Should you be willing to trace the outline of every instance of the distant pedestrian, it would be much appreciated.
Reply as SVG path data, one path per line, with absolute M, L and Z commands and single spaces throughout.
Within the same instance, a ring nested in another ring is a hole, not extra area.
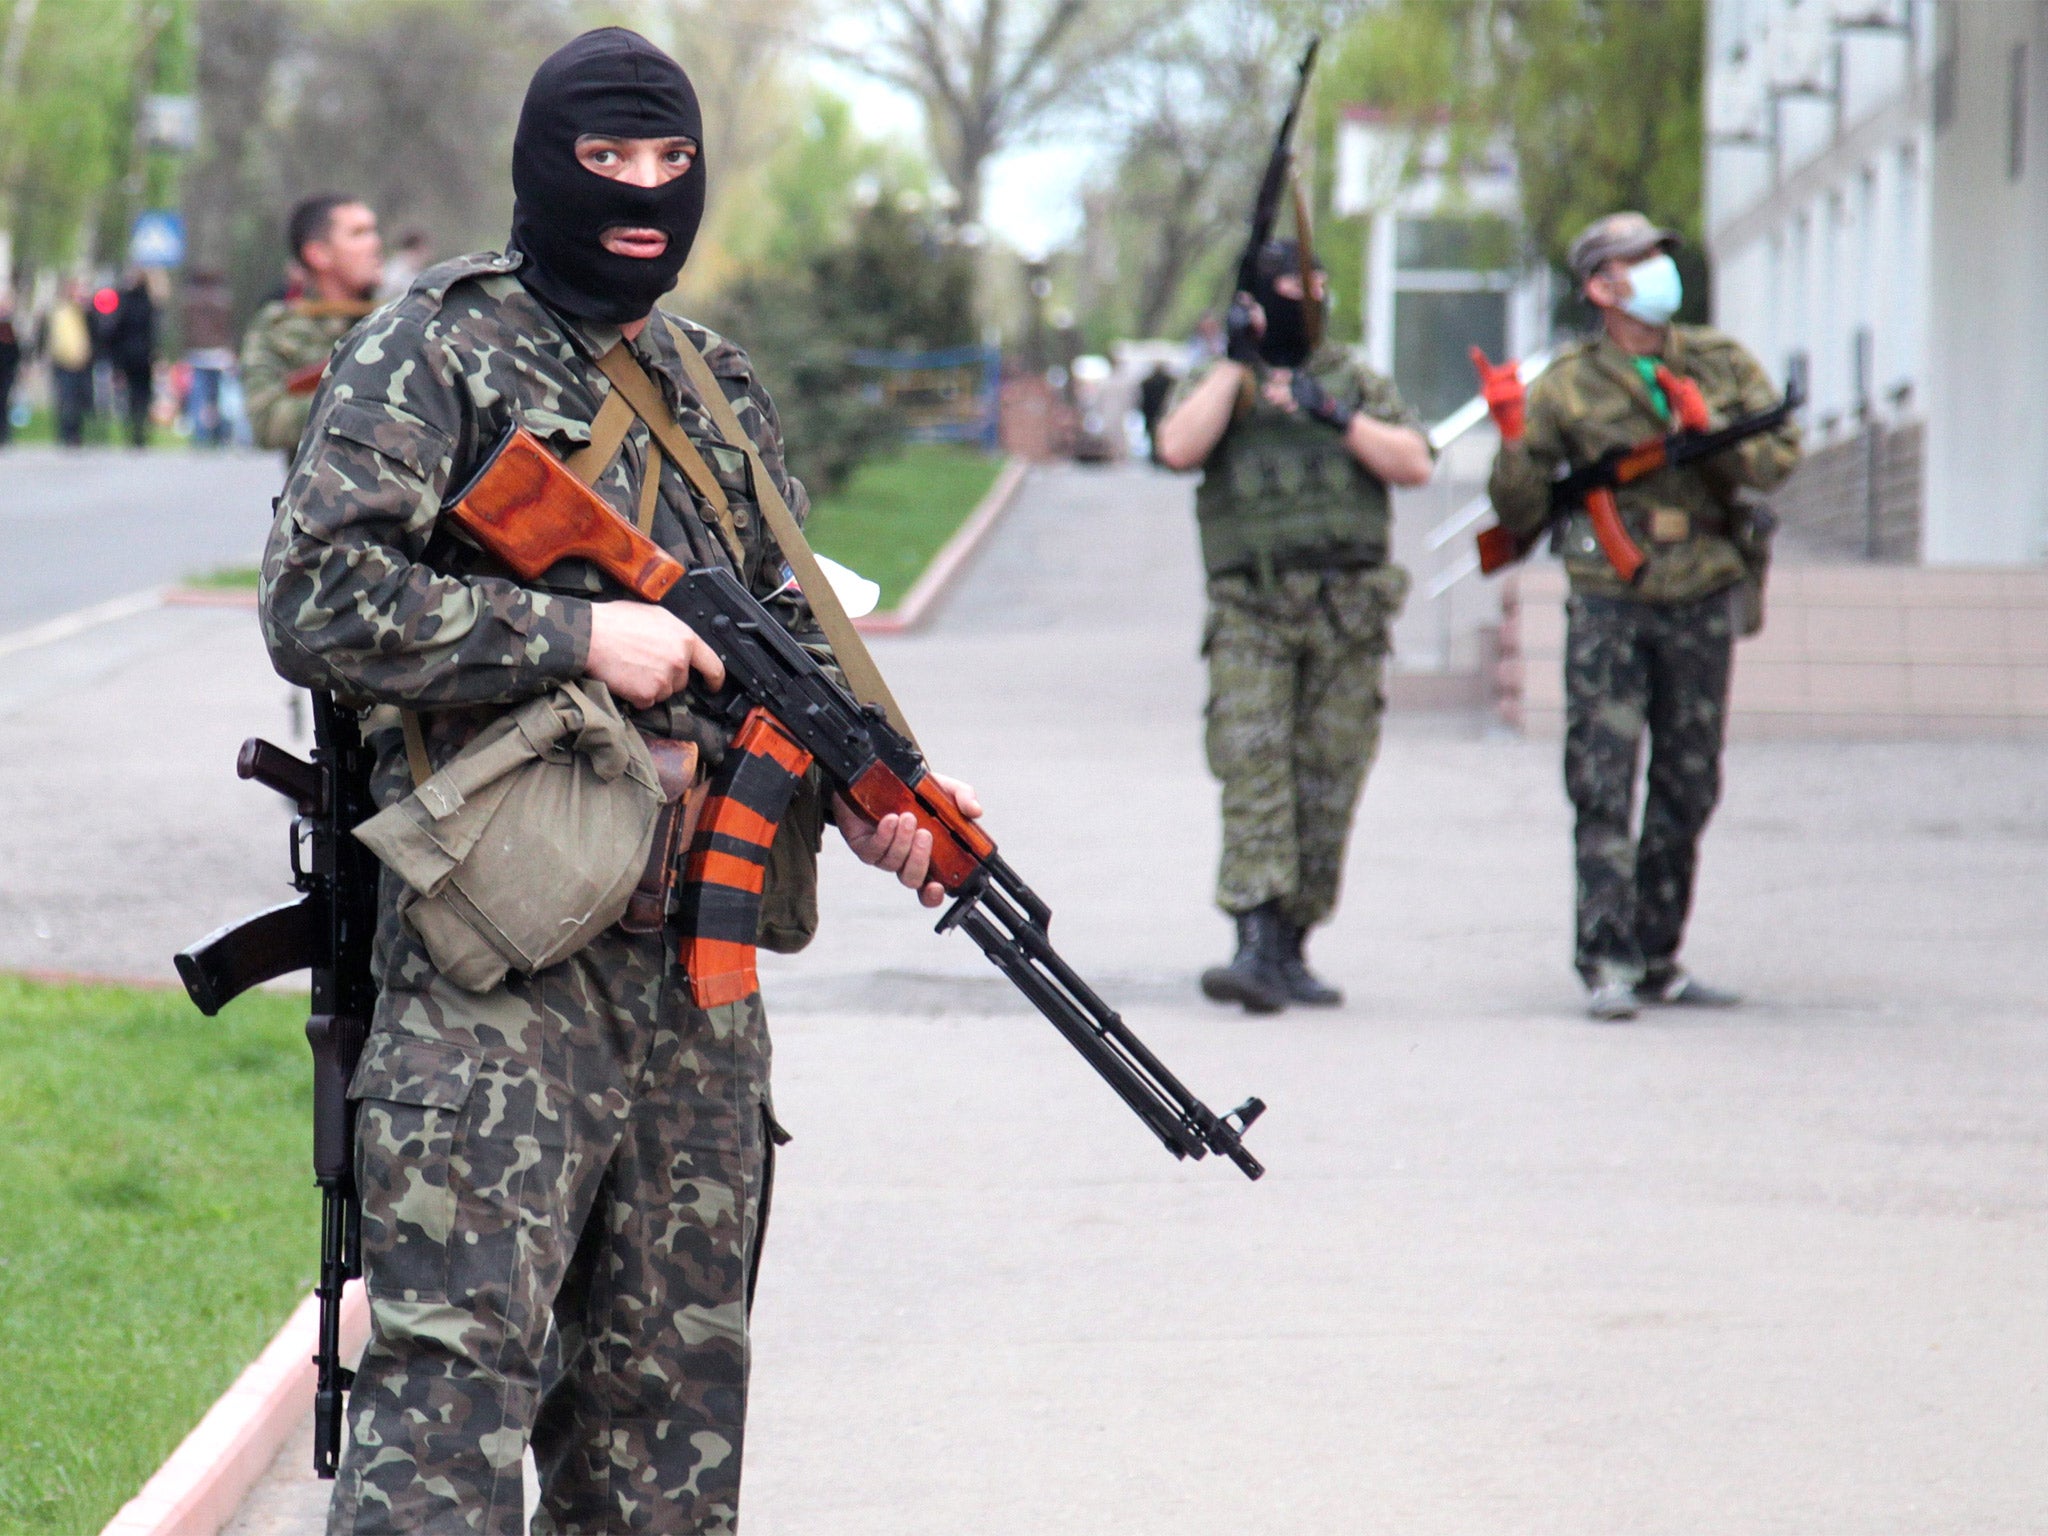
M 287 222 L 286 243 L 295 271 L 292 291 L 258 310 L 242 343 L 241 371 L 248 412 L 257 443 L 292 457 L 305 428 L 313 395 L 334 346 L 373 308 L 382 276 L 383 252 L 374 212 L 360 200 L 340 194 L 324 194 L 300 201 Z
M 190 370 L 190 384 L 186 399 L 186 413 L 193 441 L 218 447 L 230 441 L 230 426 L 223 407 L 224 385 L 228 372 L 234 367 L 233 332 L 230 292 L 223 274 L 209 269 L 196 269 L 187 275 L 183 302 L 182 325 L 186 362 Z
M 22 357 L 22 348 L 15 318 L 12 295 L 0 291 L 0 446 L 6 445 L 12 437 L 12 396 Z
M 1138 385 L 1139 405 L 1150 452 L 1156 457 L 1156 444 L 1158 424 L 1174 386 L 1173 376 L 1162 363 L 1155 363 L 1152 369 Z
M 152 401 L 157 330 L 155 303 L 144 272 L 133 270 L 118 294 L 116 304 L 106 327 L 105 354 L 120 382 L 132 445 L 138 448 L 146 446 Z
M 82 283 L 74 278 L 65 280 L 59 299 L 43 319 L 37 351 L 47 361 L 58 442 L 67 447 L 82 447 L 85 426 L 93 407 L 93 366 L 95 353 L 93 331 L 88 317 L 86 292 Z

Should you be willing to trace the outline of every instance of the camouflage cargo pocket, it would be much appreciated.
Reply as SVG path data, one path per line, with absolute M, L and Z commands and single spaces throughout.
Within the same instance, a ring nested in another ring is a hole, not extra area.
M 474 1051 L 457 1043 L 380 1033 L 372 1036 L 350 1086 L 350 1099 L 356 1102 L 356 1177 L 362 1203 L 362 1240 L 372 1292 L 405 1300 L 445 1295 L 449 1241 L 457 1218 L 457 1198 L 449 1180 L 458 1131 L 477 1076 L 478 1058 Z

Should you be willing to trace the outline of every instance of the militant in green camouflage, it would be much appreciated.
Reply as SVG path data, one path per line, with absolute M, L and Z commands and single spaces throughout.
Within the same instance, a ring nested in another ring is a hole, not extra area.
M 372 1342 L 348 1406 L 351 1435 L 330 1520 L 331 1533 L 460 1530 L 507 1536 L 522 1530 L 519 1456 L 530 1437 L 542 1474 L 541 1531 L 731 1532 L 736 1520 L 747 1372 L 746 1306 L 766 1203 L 769 1043 L 758 996 L 706 1012 L 692 1007 L 673 965 L 675 932 L 632 937 L 613 928 L 567 962 L 478 995 L 440 976 L 396 908 L 400 883 L 386 875 L 374 964 L 380 992 L 370 1041 L 353 1083 Z M 593 361 L 620 339 L 615 327 L 567 322 L 540 306 L 516 279 L 519 257 L 486 254 L 439 265 L 355 332 L 322 385 L 266 551 L 260 612 L 274 664 L 289 679 L 368 707 L 380 807 L 411 787 L 393 704 L 421 708 L 430 757 L 439 764 L 503 709 L 584 671 L 592 600 L 608 593 L 596 569 L 566 562 L 531 587 L 512 581 L 440 525 L 442 498 L 510 423 L 522 424 L 561 454 L 582 444 L 609 386 Z M 665 456 L 652 537 L 687 563 L 732 569 L 805 644 L 824 645 L 759 518 L 743 451 L 721 442 L 684 382 L 673 332 L 656 317 L 633 349 L 725 487 L 740 548 L 738 560 Z M 738 348 L 685 322 L 797 516 L 808 500 L 785 470 L 775 411 Z M 715 761 L 729 736 L 676 699 L 632 716 L 650 734 L 697 741 Z M 636 419 L 597 493 L 630 517 L 650 435 Z
M 1711 460 L 1655 473 L 1616 492 L 1623 523 L 1648 562 L 1634 585 L 1623 581 L 1601 551 L 1583 511 L 1566 520 L 1560 546 L 1571 585 L 1565 665 L 1567 720 L 1564 769 L 1576 816 L 1576 965 L 1589 986 L 1611 978 L 1633 983 L 1674 964 L 1691 904 L 1698 844 L 1718 796 L 1733 641 L 1732 590 L 1746 577 L 1745 549 L 1755 537 L 1739 492 L 1772 490 L 1792 472 L 1800 457 L 1800 433 L 1790 422 Z M 1604 334 L 1570 348 L 1530 387 L 1525 439 L 1501 447 L 1489 486 L 1501 523 L 1526 535 L 1542 525 L 1555 472 L 1671 430 L 1669 405 L 1652 392 L 1632 356 Z M 1698 382 L 1713 426 L 1772 407 L 1780 397 L 1760 364 L 1734 339 L 1705 327 L 1673 326 L 1661 361 L 1675 374 Z M 1636 767 L 1645 731 L 1651 744 L 1640 839 L 1630 833 Z
M 1340 434 L 1255 392 L 1207 459 L 1195 498 L 1210 599 L 1203 645 L 1209 672 L 1205 742 L 1209 767 L 1221 786 L 1223 843 L 1215 899 L 1233 917 L 1278 900 L 1286 917 L 1303 930 L 1321 923 L 1334 911 L 1352 817 L 1379 740 L 1391 627 L 1409 589 L 1406 572 L 1386 562 L 1392 535 L 1388 488 L 1347 452 Z M 1355 362 L 1343 347 L 1325 344 L 1304 366 L 1333 398 L 1380 421 L 1421 431 L 1419 420 L 1387 379 Z M 1179 388 L 1182 399 L 1198 385 L 1208 369 L 1194 370 Z
M 1590 986 L 1611 975 L 1632 983 L 1674 963 L 1690 908 L 1700 839 L 1717 800 L 1733 642 L 1733 610 L 1723 593 L 1686 602 L 1656 604 L 1578 593 L 1568 600 L 1565 784 L 1575 809 L 1576 917 L 1575 965 Z M 1631 834 L 1632 797 L 1645 730 L 1651 740 L 1640 839 Z
M 1217 905 L 1235 916 L 1277 899 L 1287 920 L 1304 931 L 1323 922 L 1336 907 L 1352 817 L 1380 741 L 1390 629 L 1407 592 L 1408 575 L 1396 565 L 1348 571 L 1285 573 L 1265 587 L 1246 577 L 1217 577 L 1209 584 L 1210 610 L 1204 644 L 1211 686 L 1204 731 L 1208 766 L 1221 785 L 1223 844 L 1216 891 Z
M 1565 522 L 1560 548 L 1574 591 L 1679 603 L 1724 589 L 1744 577 L 1743 557 L 1730 532 L 1741 513 L 1733 506 L 1737 490 L 1770 491 L 1789 477 L 1800 456 L 1800 430 L 1790 422 L 1702 465 L 1662 470 L 1618 490 L 1616 500 L 1626 529 L 1648 561 L 1635 585 L 1624 582 L 1601 551 L 1583 510 Z M 1548 515 L 1551 484 L 1559 465 L 1590 465 L 1611 449 L 1633 446 L 1671 430 L 1668 408 L 1660 408 L 1630 355 L 1605 335 L 1568 347 L 1529 388 L 1524 439 L 1502 446 L 1493 467 L 1488 491 L 1502 525 L 1526 537 L 1538 529 Z M 1734 339 L 1705 327 L 1673 326 L 1662 362 L 1674 373 L 1698 383 L 1714 426 L 1774 407 L 1781 397 L 1760 364 Z
M 246 410 L 257 446 L 281 451 L 289 462 L 305 432 L 313 402 L 313 392 L 292 393 L 287 386 L 295 374 L 325 363 L 345 336 L 370 311 L 364 307 L 299 300 L 274 300 L 259 308 L 244 336 L 239 365 Z

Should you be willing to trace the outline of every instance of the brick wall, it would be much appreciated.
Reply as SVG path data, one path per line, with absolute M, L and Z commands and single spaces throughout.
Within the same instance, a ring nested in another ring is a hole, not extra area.
M 1887 427 L 1880 422 L 1872 435 L 1860 432 L 1844 440 L 1811 450 L 1794 475 L 1767 499 L 1781 520 L 1782 550 L 1788 556 L 1838 560 L 1870 557 L 1871 512 L 1870 487 L 1874 468 L 1876 485 L 1877 560 L 1912 563 L 1919 559 L 1922 499 L 1924 427 L 1916 421 Z
M 1781 736 L 1861 738 L 1951 736 L 2048 738 L 2048 570 L 1901 567 L 1861 563 L 1782 567 L 1771 574 L 1764 632 L 1737 645 L 1730 730 L 1738 738 Z M 1498 693 L 1503 717 L 1535 736 L 1562 736 L 1565 575 L 1554 563 L 1515 571 L 1502 638 Z

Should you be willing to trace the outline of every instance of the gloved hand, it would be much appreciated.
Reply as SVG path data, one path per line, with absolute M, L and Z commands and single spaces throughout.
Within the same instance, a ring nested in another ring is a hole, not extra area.
M 1497 365 L 1490 363 L 1482 349 L 1474 345 L 1470 355 L 1478 375 L 1481 394 L 1504 443 L 1519 442 L 1524 435 L 1526 424 L 1526 389 L 1520 377 L 1518 361 L 1510 358 Z
M 1668 401 L 1674 422 L 1684 431 L 1697 433 L 1709 430 L 1709 411 L 1699 384 L 1695 380 L 1675 374 L 1661 363 L 1656 369 L 1655 376 Z
M 1231 302 L 1226 317 L 1226 359 L 1248 367 L 1255 366 L 1258 361 L 1258 345 L 1263 332 L 1263 318 L 1256 305 L 1248 296 L 1240 294 Z
M 1341 433 L 1345 432 L 1356 414 L 1355 408 L 1340 404 L 1310 373 L 1297 369 L 1291 373 L 1290 391 L 1296 406 L 1300 411 Z

